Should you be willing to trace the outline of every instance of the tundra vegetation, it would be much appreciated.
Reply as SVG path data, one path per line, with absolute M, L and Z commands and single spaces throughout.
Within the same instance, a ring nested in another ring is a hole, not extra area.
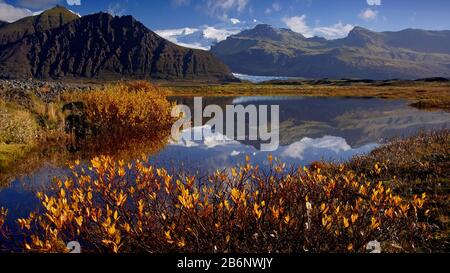
M 181 171 L 171 173 L 162 168 L 157 168 L 147 163 L 146 157 L 128 162 L 107 156 L 96 157 L 86 165 L 76 162 L 70 165 L 73 174 L 66 179 L 55 180 L 51 190 L 37 194 L 42 206 L 28 217 L 16 220 L 23 237 L 20 241 L 24 250 L 32 252 L 64 252 L 66 241 L 78 240 L 88 252 L 148 252 L 152 253 L 171 252 L 275 252 L 279 253 L 304 252 L 365 252 L 367 243 L 375 240 L 380 241 L 384 252 L 419 252 L 444 251 L 448 246 L 448 155 L 449 131 L 430 134 L 422 134 L 406 140 L 399 139 L 381 147 L 364 157 L 357 157 L 344 164 L 317 162 L 306 168 L 288 166 L 269 156 L 270 168 L 250 164 L 250 157 L 242 164 L 228 170 L 194 176 L 183 175 Z M 8 226 L 2 230 L 3 241 L 8 240 Z M 7 209 L 2 209 L 2 215 L 6 217 Z
M 94 149 L 94 156 L 87 162 L 70 160 L 71 175 L 63 179 L 55 179 L 50 189 L 37 193 L 41 206 L 27 217 L 14 220 L 12 226 L 6 224 L 7 208 L 0 208 L 0 241 L 8 246 L 2 246 L 7 251 L 11 245 L 28 252 L 66 252 L 65 242 L 78 240 L 87 252 L 240 252 L 365 252 L 367 243 L 375 240 L 380 241 L 384 252 L 444 252 L 449 246 L 448 210 L 449 206 L 449 130 L 425 133 L 406 139 L 395 139 L 365 156 L 357 157 L 343 164 L 316 162 L 307 167 L 288 166 L 269 156 L 269 166 L 251 165 L 251 158 L 230 169 L 190 176 L 182 170 L 168 170 L 150 165 L 145 156 L 136 160 L 138 152 L 149 153 L 138 147 L 147 144 L 138 136 L 155 134 L 163 146 L 172 122 L 170 115 L 171 103 L 166 99 L 167 91 L 140 81 L 100 87 L 92 91 L 65 93 L 48 103 L 32 96 L 25 104 L 2 100 L 2 114 L 13 115 L 17 120 L 14 124 L 27 124 L 28 139 L 13 138 L 15 130 L 24 130 L 25 126 L 9 126 L 1 130 L 2 150 L 19 148 L 25 154 L 30 142 L 39 145 L 47 141 L 71 141 L 67 134 L 77 138 L 81 136 L 111 146 L 110 139 L 118 139 L 124 151 L 137 146 L 131 155 L 125 156 L 102 149 Z M 76 117 L 67 125 L 68 112 Z M 82 145 L 95 147 L 86 140 Z M 157 143 L 152 149 L 159 149 Z

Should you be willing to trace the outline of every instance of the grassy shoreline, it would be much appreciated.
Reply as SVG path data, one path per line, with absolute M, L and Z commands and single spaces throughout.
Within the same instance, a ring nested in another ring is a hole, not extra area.
M 328 84 L 324 84 L 272 83 L 265 83 L 257 84 L 245 83 L 221 85 L 179 85 L 167 83 L 162 85 L 168 88 L 169 95 L 174 96 L 262 96 L 303 96 L 326 97 L 348 97 L 371 98 L 394 99 L 405 99 L 409 101 L 412 106 L 422 109 L 431 110 L 439 110 L 450 111 L 450 83 L 400 82 L 395 82 L 387 84 L 369 84 L 363 83 L 344 85 L 337 82 L 333 82 Z

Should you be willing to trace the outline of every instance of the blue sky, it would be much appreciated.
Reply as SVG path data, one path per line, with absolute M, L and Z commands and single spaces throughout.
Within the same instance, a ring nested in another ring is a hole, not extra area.
M 237 25 L 248 26 L 250 22 L 263 22 L 279 27 L 290 28 L 307 36 L 323 36 L 329 38 L 337 38 L 345 36 L 354 26 L 362 26 L 376 31 L 397 30 L 408 28 L 417 28 L 438 30 L 445 29 L 450 29 L 450 1 L 446 0 L 334 0 L 236 0 L 154 0 L 150 1 L 136 0 L 0 0 L 0 19 L 10 21 L 58 4 L 63 5 L 82 15 L 103 11 L 121 15 L 131 14 L 151 29 L 155 30 L 178 29 L 187 27 L 194 28 L 209 26 L 220 27 Z

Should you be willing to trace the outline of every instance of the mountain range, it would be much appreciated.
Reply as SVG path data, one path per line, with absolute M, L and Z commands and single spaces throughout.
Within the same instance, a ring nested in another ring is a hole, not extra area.
M 300 34 L 287 29 L 275 28 L 269 25 L 261 24 L 253 28 L 231 36 L 211 47 L 211 52 L 229 66 L 233 72 L 251 75 L 315 78 L 335 78 L 394 79 L 413 79 L 431 77 L 450 77 L 450 31 L 430 31 L 411 29 L 395 32 L 376 32 L 356 26 L 345 38 L 334 40 L 328 40 L 318 37 L 307 38 Z
M 320 78 L 392 79 L 412 79 L 434 77 L 450 77 L 450 31 L 431 31 L 412 29 L 394 32 L 376 32 L 356 26 L 345 38 L 330 40 L 319 37 L 308 38 L 291 30 L 260 24 L 237 33 L 239 25 L 227 34 L 219 28 L 167 30 L 164 35 L 168 40 L 153 32 L 131 16 L 116 17 L 106 13 L 97 13 L 81 17 L 65 8 L 57 6 L 38 15 L 27 17 L 12 23 L 0 22 L 0 78 L 37 78 L 42 79 L 87 78 L 103 79 L 144 78 L 193 81 L 236 81 L 231 72 L 250 75 L 284 77 Z M 173 43 L 197 44 L 202 48 L 213 44 L 210 51 L 188 48 Z M 242 23 L 236 20 L 233 25 Z
M 169 80 L 202 80 L 225 81 L 235 80 L 228 67 L 207 51 L 185 48 L 168 41 L 151 31 L 131 16 L 115 17 L 106 13 L 99 13 L 81 17 L 62 7 L 56 7 L 36 16 L 28 17 L 0 27 L 0 77 L 5 78 L 89 78 L 110 79 L 133 78 L 153 78 Z

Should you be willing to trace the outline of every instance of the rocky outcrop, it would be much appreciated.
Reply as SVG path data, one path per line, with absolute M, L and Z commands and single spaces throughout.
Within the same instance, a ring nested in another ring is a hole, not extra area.
M 98 87 L 99 85 L 95 84 L 79 83 L 73 83 L 58 81 L 53 81 L 25 80 L 8 80 L 0 79 L 0 100 L 11 101 L 26 107 L 31 102 L 31 98 L 35 96 L 41 100 L 48 103 L 56 100 L 62 93 L 67 92 L 89 91 Z

